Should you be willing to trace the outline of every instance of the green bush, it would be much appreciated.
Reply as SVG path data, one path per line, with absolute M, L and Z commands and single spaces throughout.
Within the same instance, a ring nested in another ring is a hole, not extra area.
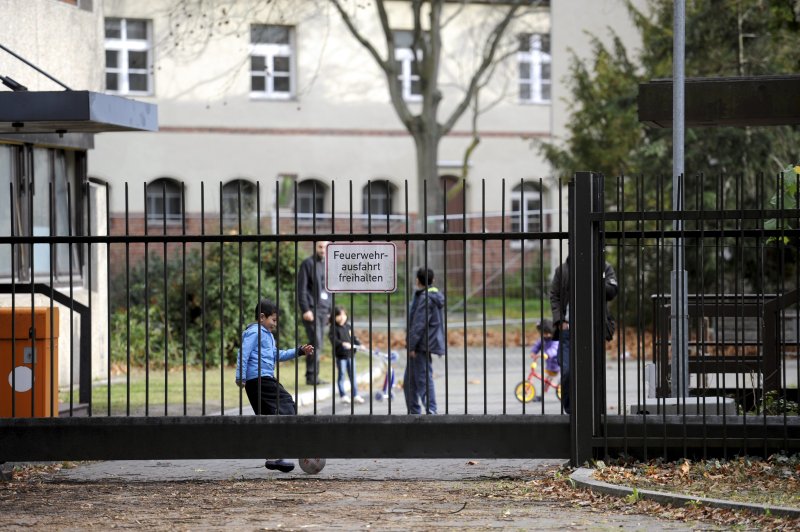
M 160 254 L 151 253 L 147 262 L 132 269 L 126 290 L 126 276 L 120 276 L 112 282 L 111 309 L 112 362 L 127 363 L 129 343 L 131 364 L 142 365 L 148 360 L 150 364 L 159 367 L 165 363 L 165 343 L 168 351 L 167 364 L 172 365 L 186 363 L 210 366 L 234 363 L 242 331 L 254 320 L 253 312 L 259 297 L 267 297 L 278 302 L 281 315 L 277 341 L 280 346 L 294 344 L 295 265 L 293 244 L 243 242 L 239 243 L 206 244 L 203 251 L 196 245 L 188 250 L 184 261 L 180 253 L 171 254 L 166 264 Z

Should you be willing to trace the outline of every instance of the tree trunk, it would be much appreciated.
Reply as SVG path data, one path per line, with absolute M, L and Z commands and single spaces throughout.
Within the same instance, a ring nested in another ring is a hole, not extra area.
M 427 131 L 420 131 L 414 135 L 417 159 L 417 177 L 418 231 L 424 233 L 437 234 L 442 232 L 444 225 L 442 216 L 445 212 L 444 203 L 445 199 L 442 185 L 438 172 L 438 150 L 439 138 Z M 434 270 L 437 280 L 441 280 L 443 275 L 442 269 L 443 243 L 439 241 L 429 241 L 413 247 L 412 267 L 416 268 L 426 266 Z

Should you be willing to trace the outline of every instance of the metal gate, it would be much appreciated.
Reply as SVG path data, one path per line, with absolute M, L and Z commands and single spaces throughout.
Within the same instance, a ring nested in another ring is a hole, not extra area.
M 67 382 L 54 371 L 49 382 L 33 383 L 31 412 L 22 410 L 9 389 L 1 399 L 12 403 L 11 417 L 0 420 L 0 460 L 124 459 L 292 456 L 367 457 L 569 457 L 569 418 L 563 414 L 554 387 L 543 394 L 544 374 L 529 378 L 537 322 L 549 316 L 548 294 L 552 264 L 557 264 L 567 233 L 561 228 L 560 184 L 530 183 L 509 184 L 515 195 L 514 203 L 498 186 L 471 191 L 470 203 L 481 208 L 470 213 L 466 183 L 451 183 L 450 188 L 461 186 L 460 206 L 442 196 L 440 214 L 409 212 L 409 184 L 400 189 L 388 182 L 371 182 L 354 201 L 352 188 L 316 183 L 311 188 L 278 183 L 268 192 L 255 183 L 219 184 L 213 191 L 199 184 L 200 205 L 187 213 L 187 185 L 163 182 L 143 186 L 143 205 L 129 205 L 129 186 L 125 187 L 124 213 L 112 213 L 108 187 L 87 186 L 76 201 L 105 206 L 105 220 L 87 220 L 87 235 L 13 233 L 0 237 L 0 243 L 12 256 L 24 249 L 30 257 L 68 245 L 79 249 L 84 260 L 81 274 L 18 283 L 12 276 L 3 305 L 26 311 L 59 307 L 61 320 L 84 324 L 79 336 L 70 325 L 53 344 L 70 361 Z M 308 342 L 295 297 L 297 270 L 318 242 L 393 242 L 397 250 L 397 291 L 391 294 L 330 294 L 333 305 L 344 306 L 368 354 L 353 352 L 363 404 L 342 402 L 338 392 L 336 360 L 331 355 L 326 324 L 320 366 L 324 384 L 306 385 L 304 361 L 295 359 L 279 366 L 276 376 L 296 399 L 298 415 L 254 416 L 246 395 L 235 385 L 234 370 L 238 343 L 259 298 L 268 296 L 281 310 L 277 340 L 281 348 Z M 408 355 L 404 340 L 415 271 L 420 267 L 433 269 L 435 283 L 447 300 L 444 324 L 447 352 L 431 357 L 438 400 L 438 416 L 408 416 L 401 383 Z M 56 386 L 49 417 L 33 417 L 38 390 Z M 538 402 L 519 402 L 514 388 L 525 379 L 536 386 Z M 36 341 L 13 334 L 8 347 L 13 351 Z M 395 374 L 395 388 L 381 389 L 387 375 Z M 92 343 L 85 338 L 88 322 L 94 322 Z M 262 209 L 262 200 L 272 195 L 272 209 Z M 30 366 L 58 362 L 36 358 Z M 363 214 L 353 214 L 360 201 Z
M 744 276 L 746 254 L 764 258 L 769 236 L 797 238 L 797 209 L 749 207 L 740 198 L 732 209 L 721 199 L 709 209 L 705 199 L 680 215 L 667 211 L 658 192 L 653 201 L 646 181 L 577 173 L 569 188 L 569 210 L 561 213 L 562 186 L 556 182 L 480 183 L 480 192 L 462 182 L 460 213 L 449 195 L 441 199 L 440 214 L 410 212 L 408 183 L 401 190 L 387 182 L 371 182 L 361 193 L 362 214 L 355 214 L 352 184 L 342 193 L 335 182 L 303 189 L 276 182 L 271 209 L 262 209 L 262 198 L 270 196 L 256 183 L 219 184 L 212 193 L 199 184 L 199 207 L 187 214 L 185 185 L 143 186 L 144 205 L 130 207 L 127 186 L 123 213 L 112 215 L 107 187 L 87 186 L 77 201 L 86 201 L 86 217 L 105 204 L 105 218 L 86 221 L 84 235 L 18 234 L 0 236 L 3 252 L 55 258 L 58 249 L 77 247 L 83 260 L 82 274 L 49 278 L 7 283 L 2 306 L 28 311 L 58 307 L 68 325 L 59 337 L 60 355 L 69 359 L 67 379 L 33 382 L 31 412 L 20 410 L 9 387 L 0 400 L 11 405 L 11 416 L 0 420 L 0 460 L 128 459 L 293 456 L 363 457 L 516 457 L 569 458 L 576 464 L 595 457 L 627 453 L 643 457 L 709 455 L 798 450 L 797 396 L 797 269 Z M 305 362 L 295 359 L 279 366 L 276 376 L 297 401 L 297 415 L 257 416 L 233 380 L 238 343 L 259 297 L 271 297 L 282 311 L 277 339 L 281 348 L 307 343 L 295 296 L 297 269 L 318 242 L 393 242 L 397 250 L 397 292 L 390 294 L 331 294 L 332 304 L 344 306 L 367 354 L 354 353 L 358 391 L 346 388 L 349 404 L 339 398 L 337 365 L 325 333 L 320 366 L 324 384 L 304 384 Z M 431 357 L 438 401 L 438 415 L 408 416 L 402 388 L 384 389 L 387 375 L 400 382 L 407 359 L 405 335 L 415 273 L 418 267 L 431 268 L 447 303 L 444 315 L 445 354 Z M 668 398 L 671 350 L 663 316 L 670 313 L 664 283 L 670 237 L 695 243 L 690 287 L 693 353 L 688 362 L 692 378 L 689 397 Z M 557 377 L 545 371 L 547 360 L 531 357 L 539 322 L 550 317 L 551 277 L 568 254 L 571 258 L 572 413 L 566 415 L 556 394 Z M 611 262 L 619 277 L 620 294 L 608 304 L 603 295 L 603 260 Z M 37 388 L 58 387 L 50 416 L 33 418 Z M 34 330 L 28 339 L 14 334 L 2 346 L 4 357 L 36 342 Z M 541 401 L 521 402 L 515 397 L 518 383 L 527 381 Z M 720 282 L 705 290 L 709 257 L 715 257 Z M 616 316 L 616 334 L 610 343 L 604 337 L 607 307 Z M 669 225 L 677 217 L 696 224 L 676 234 Z M 698 190 L 730 190 L 721 184 L 704 183 Z M 48 362 L 34 355 L 30 367 Z M 763 225 L 769 219 L 778 220 L 777 229 Z M 757 291 L 748 284 L 762 278 Z M 768 193 L 761 177 L 761 197 Z

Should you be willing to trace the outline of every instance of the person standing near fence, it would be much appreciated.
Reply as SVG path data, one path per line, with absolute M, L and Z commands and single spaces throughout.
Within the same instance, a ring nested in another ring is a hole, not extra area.
M 301 355 L 313 355 L 314 347 L 308 344 L 299 346 L 294 349 L 278 350 L 273 334 L 277 326 L 278 318 L 278 309 L 275 303 L 267 299 L 261 299 L 256 306 L 255 313 L 256 322 L 249 325 L 243 333 L 240 350 L 237 357 L 236 374 L 236 385 L 244 388 L 255 415 L 293 415 L 297 413 L 293 398 L 275 378 L 275 369 L 279 361 L 289 360 Z M 281 459 L 266 461 L 264 466 L 268 469 L 289 472 L 294 469 L 294 463 Z
M 348 317 L 345 308 L 337 305 L 331 315 L 331 321 L 329 333 L 334 355 L 336 359 L 338 372 L 337 382 L 340 400 L 344 403 L 351 403 L 351 396 L 346 393 L 345 386 L 345 374 L 349 377 L 353 401 L 360 404 L 366 402 L 358 392 L 357 383 L 355 377 L 355 350 L 364 350 L 358 338 L 353 332 L 352 327 L 348 322 Z
M 436 287 L 432 286 L 434 275 L 433 269 L 421 268 L 417 271 L 415 283 L 416 289 L 409 311 L 409 328 L 407 336 L 408 361 L 405 370 L 403 388 L 409 414 L 421 414 L 421 404 L 427 414 L 437 414 L 437 407 L 432 368 L 432 354 L 442 355 L 445 351 L 445 343 L 443 326 L 444 296 Z
M 328 323 L 331 306 L 330 294 L 325 290 L 325 252 L 328 241 L 321 241 L 315 243 L 315 252 L 301 263 L 297 280 L 297 298 L 302 318 L 302 322 L 310 344 L 314 346 L 314 354 L 306 357 L 306 370 L 305 377 L 307 385 L 322 384 L 328 384 L 319 378 L 319 359 L 324 343 L 324 332 Z
M 569 306 L 570 298 L 570 257 L 567 257 L 566 261 L 557 267 L 551 284 L 550 293 L 551 308 L 555 332 L 559 341 L 559 363 L 561 370 L 562 404 L 565 413 L 570 414 L 570 310 Z M 615 298 L 618 292 L 618 283 L 615 271 L 609 262 L 605 262 L 603 277 L 606 302 Z M 607 306 L 606 311 L 606 321 L 604 331 L 606 341 L 610 341 L 613 336 L 615 324 L 612 316 Z

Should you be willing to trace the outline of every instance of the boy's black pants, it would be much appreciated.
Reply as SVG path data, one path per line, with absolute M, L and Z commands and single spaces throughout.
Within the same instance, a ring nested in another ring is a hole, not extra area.
M 245 388 L 248 398 L 255 414 L 266 415 L 292 415 L 296 414 L 295 404 L 291 396 L 278 381 L 271 377 L 262 377 L 259 379 L 253 379 L 246 381 Z M 259 392 L 259 382 L 261 383 Z

